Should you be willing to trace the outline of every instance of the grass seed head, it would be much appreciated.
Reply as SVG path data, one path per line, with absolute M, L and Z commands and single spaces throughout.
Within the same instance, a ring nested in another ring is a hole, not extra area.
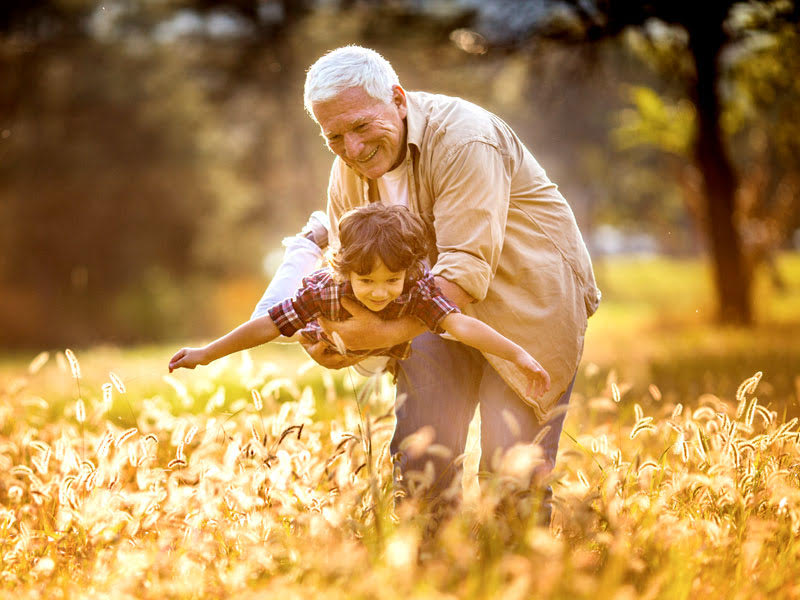
M 115 443 L 115 447 L 119 448 L 132 436 L 138 432 L 138 430 L 136 427 L 132 427 L 122 433 L 117 439 Z
M 122 394 L 126 393 L 126 388 L 122 380 L 113 372 L 109 372 L 109 377 L 114 386 L 118 391 L 118 392 Z
M 763 373 L 759 371 L 752 376 L 741 383 L 737 389 L 736 396 L 737 401 L 740 402 L 746 398 L 746 395 L 754 393 L 762 377 Z
M 107 456 L 109 449 L 114 438 L 112 432 L 108 429 L 103 436 L 99 444 L 97 449 L 96 454 L 99 458 L 103 458 Z
M 612 397 L 614 401 L 614 402 L 619 403 L 621 400 L 620 392 L 618 387 L 616 383 L 615 382 L 611 382 L 610 387 L 611 387 Z
M 65 349 L 65 355 L 69 363 L 72 375 L 76 380 L 81 378 L 81 372 L 80 365 L 75 355 L 71 349 Z
M 184 444 L 188 445 L 191 444 L 191 443 L 198 431 L 198 427 L 194 424 L 187 433 L 184 438 Z
M 106 410 L 110 409 L 112 402 L 112 391 L 113 387 L 111 383 L 105 383 L 101 386 L 103 398 L 103 403 Z
M 34 375 L 39 372 L 42 368 L 48 361 L 50 357 L 50 352 L 44 351 L 38 354 L 31 362 L 28 367 L 28 372 L 30 375 Z
M 86 416 L 85 411 L 85 407 L 84 403 L 82 399 L 78 399 L 76 406 L 76 419 L 78 423 L 83 424 Z
M 662 398 L 662 394 L 658 386 L 654 384 L 649 384 L 648 390 L 650 394 L 654 401 L 660 402 Z
M 263 403 L 261 395 L 258 390 L 255 389 L 251 391 L 251 394 L 256 411 L 261 411 L 263 407 Z

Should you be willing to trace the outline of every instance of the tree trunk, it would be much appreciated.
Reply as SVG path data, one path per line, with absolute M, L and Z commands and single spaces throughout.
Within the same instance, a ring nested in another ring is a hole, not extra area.
M 703 177 L 706 226 L 714 272 L 714 280 L 718 303 L 717 318 L 721 323 L 746 325 L 752 323 L 751 280 L 742 249 L 741 238 L 734 222 L 736 177 L 723 143 L 720 126 L 721 106 L 718 88 L 719 76 L 719 55 L 725 40 L 722 24 L 725 15 L 714 15 L 709 11 L 689 27 L 689 48 L 696 66 L 696 78 L 693 92 L 697 113 L 697 128 L 694 143 L 694 159 Z

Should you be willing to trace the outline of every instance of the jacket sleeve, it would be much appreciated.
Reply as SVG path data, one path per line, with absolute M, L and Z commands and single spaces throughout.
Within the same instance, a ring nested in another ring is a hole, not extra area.
M 436 169 L 433 184 L 435 198 L 433 208 L 438 258 L 431 272 L 453 282 L 478 301 L 484 298 L 498 265 L 503 246 L 510 194 L 510 175 L 504 157 L 496 145 L 484 139 L 473 139 L 447 151 L 440 161 L 440 166 Z

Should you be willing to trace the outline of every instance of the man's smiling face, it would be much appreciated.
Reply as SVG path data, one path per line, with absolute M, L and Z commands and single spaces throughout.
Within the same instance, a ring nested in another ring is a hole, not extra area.
M 398 165 L 405 157 L 406 128 L 404 120 L 407 113 L 406 95 L 400 86 L 394 86 L 392 101 L 387 104 L 374 99 L 360 87 L 348 88 L 331 99 L 313 104 L 313 112 L 329 148 L 359 174 L 370 179 L 377 179 Z

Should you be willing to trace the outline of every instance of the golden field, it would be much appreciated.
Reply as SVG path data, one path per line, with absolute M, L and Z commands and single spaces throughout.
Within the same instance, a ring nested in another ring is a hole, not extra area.
M 653 307 L 658 291 L 636 279 L 660 269 L 664 287 L 671 285 L 666 266 L 623 264 L 605 273 L 606 306 L 592 319 L 585 357 L 561 440 L 560 457 L 552 480 L 556 501 L 552 528 L 541 527 L 523 511 L 509 510 L 509 501 L 536 461 L 535 449 L 510 452 L 498 467 L 499 476 L 477 486 L 473 437 L 465 455 L 464 504 L 430 539 L 413 496 L 395 509 L 387 445 L 391 434 L 393 391 L 388 379 L 366 380 L 347 371 L 331 373 L 307 363 L 294 346 L 267 347 L 233 356 L 201 369 L 165 374 L 172 348 L 55 350 L 35 356 L 19 354 L 0 363 L 0 596 L 9 597 L 220 598 L 224 597 L 341 598 L 789 598 L 800 596 L 800 426 L 792 414 L 797 349 L 796 302 L 764 293 L 761 299 L 775 306 L 754 330 L 717 331 L 664 296 L 675 313 Z M 797 258 L 783 257 L 793 294 L 797 294 Z M 416 452 L 442 452 L 422 439 L 411 439 Z M 746 371 L 752 358 L 766 357 L 762 367 Z M 698 358 L 688 368 L 680 366 L 694 350 Z M 690 304 L 703 296 L 690 292 L 681 301 Z M 634 295 L 637 285 L 655 300 Z

